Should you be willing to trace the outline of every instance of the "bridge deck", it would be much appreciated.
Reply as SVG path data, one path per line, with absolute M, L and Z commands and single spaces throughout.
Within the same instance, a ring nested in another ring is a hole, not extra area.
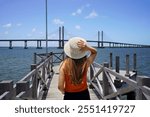
M 59 71 L 58 73 L 59 66 L 54 66 L 54 71 L 55 73 L 51 82 L 48 93 L 46 99 L 47 100 L 62 100 L 63 98 L 63 94 L 60 94 L 62 93 L 58 90 L 57 85 L 58 87 L 58 79 Z M 98 100 L 97 96 L 95 94 L 92 89 L 89 88 L 89 89 L 91 100 Z

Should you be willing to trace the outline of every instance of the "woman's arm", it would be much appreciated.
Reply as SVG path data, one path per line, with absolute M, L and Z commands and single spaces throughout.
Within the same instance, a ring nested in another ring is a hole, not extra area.
M 58 84 L 58 88 L 62 93 L 63 95 L 64 93 L 64 89 L 65 79 L 64 74 L 63 65 L 62 65 L 59 70 L 59 77 Z
M 97 50 L 91 46 L 87 45 L 84 41 L 80 40 L 77 44 L 80 49 L 81 47 L 81 51 L 90 51 L 91 54 L 90 55 L 87 59 L 88 59 L 88 66 L 90 66 L 93 62 L 94 61 L 97 54 Z

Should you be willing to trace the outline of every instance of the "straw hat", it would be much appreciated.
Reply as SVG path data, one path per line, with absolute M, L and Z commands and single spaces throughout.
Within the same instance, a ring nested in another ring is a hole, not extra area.
M 66 44 L 64 46 L 64 50 L 65 54 L 71 58 L 75 59 L 79 59 L 85 56 L 86 54 L 86 52 L 85 51 L 81 51 L 79 47 L 77 46 L 77 42 L 81 40 L 83 40 L 85 42 L 87 41 L 83 38 L 79 37 L 74 37 L 70 39 L 68 40 L 70 41 L 66 42 Z

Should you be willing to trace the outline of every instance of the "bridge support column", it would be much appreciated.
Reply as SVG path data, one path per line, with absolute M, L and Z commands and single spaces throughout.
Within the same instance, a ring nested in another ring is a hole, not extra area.
M 62 47 L 64 47 L 64 26 L 62 26 Z
M 98 49 L 100 46 L 100 31 L 98 31 Z
M 41 41 L 37 41 L 37 49 L 42 49 L 41 45 Z
M 29 48 L 27 46 L 27 41 L 24 41 L 24 49 L 25 49 Z
M 12 41 L 9 41 L 9 49 L 10 49 L 14 48 L 12 46 Z
M 59 48 L 61 48 L 61 27 L 59 27 Z
M 103 31 L 101 31 L 101 43 L 102 41 L 101 46 L 103 49 Z

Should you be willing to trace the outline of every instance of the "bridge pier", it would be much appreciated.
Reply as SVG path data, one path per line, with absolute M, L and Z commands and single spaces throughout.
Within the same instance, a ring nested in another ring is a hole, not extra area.
M 37 41 L 37 49 L 42 49 L 41 45 L 41 41 Z
M 64 26 L 60 27 L 59 28 L 59 38 L 58 43 L 59 47 L 57 48 L 63 48 L 64 46 Z
M 101 31 L 101 37 L 102 43 L 101 41 L 101 46 L 103 49 L 103 31 Z
M 12 46 L 12 41 L 9 41 L 9 49 L 10 49 L 14 48 Z
M 98 49 L 100 46 L 100 31 L 98 31 Z
M 27 46 L 27 41 L 25 39 L 24 44 L 24 49 L 25 49 L 29 48 Z
M 62 26 L 62 47 L 64 47 L 64 26 Z
M 59 27 L 59 39 L 58 44 L 59 42 L 58 46 L 59 44 L 59 48 L 61 48 L 61 27 Z

